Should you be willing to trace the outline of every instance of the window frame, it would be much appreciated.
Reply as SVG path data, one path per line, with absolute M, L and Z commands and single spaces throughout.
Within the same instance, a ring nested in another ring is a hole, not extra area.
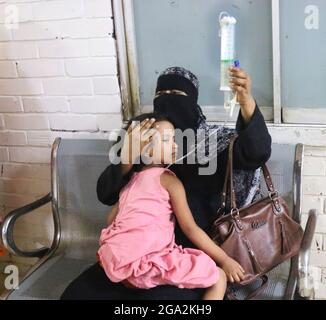
M 117 44 L 119 75 L 121 88 L 123 117 L 125 121 L 131 117 L 151 110 L 153 106 L 141 106 L 140 101 L 140 86 L 137 59 L 136 40 L 133 11 L 134 13 L 133 0 L 112 0 L 114 16 L 115 34 Z M 267 124 L 277 126 L 287 126 L 290 128 L 294 126 L 320 128 L 325 128 L 326 122 L 326 109 L 324 117 L 323 113 L 323 109 L 321 109 L 322 123 L 314 123 L 315 116 L 308 118 L 311 114 L 311 109 L 305 112 L 305 108 L 282 108 L 281 100 L 282 98 L 281 83 L 282 79 L 281 68 L 280 17 L 280 0 L 271 0 L 272 28 L 272 43 L 273 51 L 272 55 L 273 61 L 273 105 L 268 107 L 260 106 L 260 108 Z M 205 113 L 209 122 L 222 123 L 221 119 L 226 116 L 223 106 L 205 106 Z M 299 114 L 304 116 L 305 121 L 297 122 L 292 122 L 290 118 L 299 119 Z M 230 122 L 231 123 L 236 121 L 239 108 L 237 108 Z M 284 115 L 290 115 L 289 120 L 284 121 Z

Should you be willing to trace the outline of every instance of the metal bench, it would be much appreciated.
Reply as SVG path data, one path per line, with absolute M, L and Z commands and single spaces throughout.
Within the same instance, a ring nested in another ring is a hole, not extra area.
M 36 201 L 21 208 L 14 210 L 7 215 L 1 227 L 1 234 L 4 245 L 12 254 L 23 257 L 39 257 L 38 261 L 20 281 L 19 288 L 4 292 L 0 298 L 13 300 L 24 299 L 59 299 L 66 287 L 81 273 L 96 262 L 96 254 L 100 231 L 106 224 L 106 217 L 110 208 L 100 203 L 97 198 L 96 191 L 97 180 L 102 171 L 109 165 L 108 153 L 113 142 L 102 140 L 74 140 L 57 138 L 53 144 L 51 161 L 52 187 L 51 193 Z M 301 205 L 301 182 L 303 153 L 304 145 L 283 145 L 273 144 L 272 156 L 268 163 L 274 182 L 280 193 L 287 200 L 296 220 L 300 221 Z M 272 270 L 269 275 L 271 280 L 268 287 L 258 298 L 263 299 L 294 299 L 296 293 L 297 283 L 299 278 L 309 281 L 309 250 L 315 227 L 316 214 L 315 210 L 311 210 L 300 255 Z M 54 237 L 51 247 L 38 249 L 32 252 L 25 252 L 16 246 L 13 233 L 15 222 L 18 218 L 51 201 L 54 224 Z M 312 297 L 314 291 L 309 288 L 300 288 L 307 299 Z M 237 292 L 240 298 L 246 293 L 241 290 Z

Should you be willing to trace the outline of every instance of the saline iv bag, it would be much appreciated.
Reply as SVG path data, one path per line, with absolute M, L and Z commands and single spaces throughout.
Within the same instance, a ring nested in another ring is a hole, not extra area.
M 229 67 L 233 65 L 235 61 L 235 26 L 237 22 L 235 18 L 230 16 L 225 12 L 221 12 L 219 19 L 220 28 L 221 46 L 221 56 L 220 79 L 220 90 L 224 92 L 224 107 L 226 110 L 230 110 L 230 117 L 232 117 L 233 113 L 236 103 L 237 98 L 236 95 L 234 96 L 229 84 L 230 79 L 229 72 Z
M 220 70 L 221 75 L 220 84 L 220 90 L 224 92 L 224 107 L 226 110 L 230 110 L 229 116 L 232 117 L 235 106 L 237 102 L 237 95 L 233 94 L 232 90 L 229 85 L 230 76 L 229 75 L 229 67 L 233 65 L 236 67 L 240 67 L 239 61 L 235 59 L 235 26 L 237 21 L 234 17 L 230 17 L 227 12 L 222 12 L 219 18 L 220 26 L 221 48 L 221 66 Z M 196 144 L 189 152 L 177 159 L 174 163 L 177 163 L 186 158 L 197 150 L 199 146 L 205 144 L 209 138 L 220 131 L 225 127 L 228 122 L 228 116 L 223 125 L 219 126 L 215 129 L 210 131 L 208 135 L 203 139 Z M 167 166 L 167 169 L 174 164 L 172 163 Z

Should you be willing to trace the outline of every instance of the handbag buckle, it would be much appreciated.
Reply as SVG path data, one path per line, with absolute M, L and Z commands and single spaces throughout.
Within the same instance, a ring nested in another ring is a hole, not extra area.
M 235 220 L 237 227 L 241 230 L 243 230 L 243 225 L 241 221 L 239 212 L 238 208 L 232 208 L 231 211 L 231 217 Z
M 275 192 L 269 192 L 269 197 L 273 203 L 274 207 L 277 212 L 273 211 L 276 213 L 274 214 L 278 214 L 282 212 L 282 207 L 281 209 L 280 203 L 278 199 L 279 196 L 278 191 L 273 191 Z
M 231 215 L 235 220 L 236 217 L 240 218 L 239 211 L 237 208 L 232 208 L 231 211 Z
M 277 190 L 270 192 L 269 193 L 269 198 L 273 201 L 277 198 L 278 198 L 279 195 Z

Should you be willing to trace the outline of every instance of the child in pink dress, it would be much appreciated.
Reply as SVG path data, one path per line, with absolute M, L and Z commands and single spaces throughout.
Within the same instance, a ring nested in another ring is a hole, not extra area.
M 242 280 L 244 272 L 241 266 L 213 242 L 209 237 L 195 222 L 187 203 L 185 191 L 181 182 L 170 169 L 165 169 L 164 165 L 173 163 L 176 157 L 177 149 L 174 139 L 174 127 L 168 120 L 161 120 L 156 122 L 155 134 L 151 137 L 151 149 L 148 149 L 147 159 L 151 160 L 150 164 L 144 165 L 139 172 L 134 172 L 128 184 L 120 191 L 119 200 L 113 207 L 108 219 L 109 226 L 102 230 L 100 238 L 100 247 L 97 253 L 98 259 L 106 274 L 112 282 L 123 282 L 127 287 L 150 288 L 160 285 L 172 285 L 182 288 L 208 288 L 205 293 L 203 299 L 223 299 L 226 288 L 227 278 Z M 198 249 L 186 248 L 176 244 L 174 235 L 175 217 L 185 235 L 195 244 Z

